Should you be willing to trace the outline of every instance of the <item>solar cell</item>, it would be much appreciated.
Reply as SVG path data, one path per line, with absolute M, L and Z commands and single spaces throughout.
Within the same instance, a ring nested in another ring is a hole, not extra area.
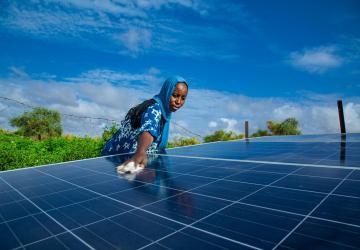
M 31 249 L 182 249 L 301 249 L 306 248 L 346 249 L 360 248 L 360 134 L 347 135 L 346 142 L 338 135 L 314 135 L 308 136 L 270 137 L 228 142 L 211 143 L 168 150 L 167 154 L 151 155 L 148 167 L 136 175 L 128 176 L 118 175 L 115 168 L 118 164 L 128 159 L 129 155 L 119 155 L 10 171 L 0 172 L 0 249 L 26 248 Z

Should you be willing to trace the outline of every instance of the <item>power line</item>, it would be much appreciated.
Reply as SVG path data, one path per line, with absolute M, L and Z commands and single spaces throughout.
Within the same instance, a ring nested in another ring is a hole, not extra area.
M 118 122 L 117 120 L 105 118 L 103 117 L 98 117 L 82 116 L 71 114 L 65 113 L 61 113 L 61 115 L 69 117 L 71 117 L 83 119 L 102 120 L 110 122 Z M 204 137 L 182 126 L 174 121 L 171 121 L 174 125 L 178 127 L 187 133 L 200 138 L 203 139 Z M 32 105 L 30 105 L 21 101 L 14 99 L 0 96 L 0 99 L 11 101 L 15 102 L 23 106 L 25 106 L 29 108 L 36 108 L 36 106 Z
M 105 118 L 103 117 L 98 117 L 82 116 L 71 114 L 65 113 L 61 113 L 61 115 L 65 116 L 78 118 L 85 119 L 103 120 L 107 121 L 116 122 L 117 122 L 117 120 Z M 31 108 L 36 108 L 36 106 L 30 105 L 20 101 L 10 98 L 0 96 L 0 99 L 4 99 L 6 100 L 15 102 L 23 106 L 25 106 Z
M 194 135 L 197 137 L 199 137 L 199 138 L 203 139 L 204 137 L 194 132 L 193 132 L 186 128 L 173 121 L 172 122 L 172 123 L 183 130 L 189 134 Z

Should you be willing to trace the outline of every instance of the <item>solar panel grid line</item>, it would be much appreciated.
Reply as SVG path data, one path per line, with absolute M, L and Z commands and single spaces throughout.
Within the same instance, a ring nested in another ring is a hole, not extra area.
M 119 215 L 133 211 L 137 209 L 138 208 L 134 208 L 134 209 L 128 211 L 122 212 L 124 213 L 117 214 L 113 216 L 99 220 L 99 221 L 95 221 L 91 223 L 72 229 L 72 231 L 74 231 L 80 228 L 86 227 L 86 226 L 94 224 L 100 221 L 106 220 L 106 219 L 110 219 Z M 36 241 L 32 243 L 25 245 L 26 246 L 33 245 L 31 244 L 37 243 L 41 241 L 45 240 L 49 238 L 50 238 L 52 237 L 48 237 L 46 238 L 45 238 L 41 240 Z M 67 232 L 64 232 L 60 233 L 56 235 L 53 236 L 58 236 L 66 233 Z
M 332 177 L 327 177 L 318 175 L 314 175 L 298 174 L 292 174 L 295 176 L 313 177 L 324 178 L 322 179 L 327 179 L 342 180 L 342 178 Z M 253 169 L 251 170 L 244 170 L 247 171 L 263 173 L 270 173 L 277 174 L 279 173 L 274 171 L 270 171 L 258 170 Z M 228 180 L 231 181 L 237 182 L 238 181 L 232 180 Z M 360 182 L 360 180 L 353 180 L 356 181 Z M 207 178 L 211 178 L 213 177 L 209 177 Z M 192 175 L 195 176 L 197 175 Z M 351 180 L 353 179 L 348 179 Z
M 219 199 L 226 201 L 233 202 L 233 200 L 230 200 L 221 198 L 214 196 L 206 195 L 199 193 L 196 192 L 196 189 L 200 188 L 202 186 L 196 187 L 190 191 L 189 190 L 185 192 L 188 192 L 199 195 L 212 198 Z M 328 194 L 324 192 L 319 192 L 307 190 L 295 189 L 282 187 L 278 187 L 284 189 L 297 190 L 306 192 L 319 193 L 324 194 Z M 351 224 L 333 220 L 327 220 L 336 223 L 344 224 L 345 225 L 356 226 L 358 225 Z M 305 216 L 305 214 L 293 213 L 283 210 L 275 210 L 278 211 L 286 213 L 293 214 L 294 214 L 302 216 Z M 252 184 L 264 186 L 264 185 L 254 183 L 250 183 Z M 270 209 L 272 208 L 263 207 L 262 208 L 266 209 Z M 317 219 L 323 219 L 321 218 L 315 217 L 311 217 Z M 249 203 L 248 203 L 244 203 L 242 204 L 253 205 Z M 211 184 L 212 183 L 201 185 L 204 186 Z M 294 172 L 292 175 L 296 175 Z M 269 185 L 275 187 L 277 187 L 273 185 Z M 336 194 L 332 194 L 335 196 L 336 196 Z M 337 195 L 339 196 L 343 196 L 343 195 Z M 239 181 L 235 181 L 233 182 L 237 182 Z M 223 179 L 227 177 L 222 178 Z M 344 197 L 348 197 L 346 196 L 344 196 Z M 188 174 L 183 174 L 186 175 Z M 247 182 L 242 182 L 245 183 Z M 357 198 L 359 197 L 354 197 Z M 260 207 L 262 206 L 257 206 Z M 195 189 L 195 193 L 194 191 Z
M 79 229 L 84 228 L 87 226 L 103 221 L 107 220 L 120 215 L 123 214 L 127 213 L 131 211 L 135 210 L 137 209 L 133 209 L 131 210 L 122 212 L 109 217 L 98 220 L 81 226 L 76 227 L 72 229 L 71 230 L 71 231 L 75 231 Z M 30 243 L 23 246 L 29 246 L 42 241 L 46 240 L 55 236 L 59 236 L 68 233 L 66 232 L 63 232 L 56 234 L 53 236 L 47 237 Z M 67 205 L 70 206 L 72 205 Z
M 256 193 L 260 191 L 268 186 L 272 184 L 271 182 L 270 184 L 266 185 L 263 187 L 249 194 L 234 202 L 233 202 L 226 206 L 220 209 L 219 209 L 212 213 L 198 220 L 187 225 L 176 232 L 175 233 L 179 232 L 189 227 L 193 227 L 191 226 L 201 221 L 225 209 L 242 200 L 247 198 L 247 197 Z M 149 246 L 162 240 L 174 234 L 173 232 L 172 234 L 171 234 L 160 239 L 148 245 Z M 291 174 L 291 172 L 283 177 L 282 177 L 278 180 L 282 179 Z M 299 169 L 297 169 L 292 172 L 295 172 Z M 243 245 L 246 246 L 248 246 L 248 244 Z M 272 183 L 279 181 L 277 180 Z M 249 245 L 249 246 L 254 247 L 254 246 Z M 141 248 L 142 249 L 146 247 Z M 258 249 L 257 247 L 256 249 Z
M 209 244 L 217 248 L 217 249 L 221 249 L 228 250 L 228 248 L 223 247 L 220 245 L 210 242 L 204 240 L 190 234 L 184 233 L 184 232 L 182 233 L 188 237 L 193 238 L 196 240 L 202 241 L 203 242 L 207 244 Z M 156 243 L 150 246 L 158 245 L 163 246 L 165 245 L 159 243 L 158 241 L 157 243 Z M 139 250 L 144 249 L 148 247 L 145 246 L 143 247 L 137 249 Z M 168 248 L 166 249 L 170 249 L 172 248 Z M 236 241 L 235 243 L 237 243 Z
M 184 173 L 176 172 L 172 172 L 175 173 L 179 174 L 182 176 L 191 176 L 203 178 L 210 179 L 211 179 L 215 181 L 196 187 L 197 188 L 192 188 L 194 189 L 214 183 L 221 180 L 226 180 L 224 179 L 240 173 L 246 172 L 252 169 L 257 167 L 256 165 L 248 170 L 242 170 L 238 172 L 231 175 L 226 176 L 222 178 L 206 177 L 205 176 L 193 175 Z M 75 167 L 80 168 L 86 170 L 95 172 L 99 174 L 103 174 L 111 176 L 109 174 L 94 170 L 82 168 L 77 166 Z M 145 182 L 143 182 L 139 180 L 136 181 L 141 182 L 148 185 L 159 186 L 156 184 Z M 184 190 L 174 189 L 176 188 L 171 188 L 179 191 L 183 191 Z M 255 185 L 259 185 L 261 184 L 251 183 Z M 185 190 L 185 192 L 189 192 L 189 190 Z M 175 177 L 178 178 L 179 176 Z M 160 169 L 159 171 L 161 171 Z M 190 190 L 192 190 L 191 188 Z
M 238 202 L 238 203 L 246 205 L 260 208 L 270 210 L 276 211 L 289 214 L 302 216 L 306 216 L 306 214 L 297 213 L 284 210 L 271 208 L 269 207 L 261 206 L 254 204 L 243 202 Z M 328 219 L 315 216 L 309 216 L 309 218 L 311 218 L 319 220 L 327 221 L 340 224 L 356 227 L 360 227 L 360 225 L 348 223 L 343 222 L 334 220 L 330 220 Z M 330 195 L 334 196 L 334 194 L 332 194 Z
M 175 150 L 181 148 L 196 147 L 201 146 L 199 145 L 214 144 L 223 143 L 223 141 L 215 141 L 211 142 L 203 142 L 200 144 L 188 145 L 176 147 L 170 148 L 165 149 L 168 151 L 169 150 Z M 245 138 L 241 138 L 243 139 L 240 139 L 230 140 L 234 142 L 237 141 L 244 141 L 248 140 Z
M 156 175 L 160 174 L 161 179 L 170 177 L 170 182 L 149 181 L 140 177 L 134 180 L 143 188 L 139 188 L 130 181 L 119 178 L 112 180 L 117 175 L 112 166 L 100 159 L 92 161 L 80 161 L 76 164 L 38 169 L 40 173 L 48 173 L 57 177 L 55 182 L 31 172 L 20 172 L 20 183 L 16 184 L 18 175 L 0 175 L 17 187 L 25 186 L 30 188 L 22 190 L 27 197 L 41 197 L 53 207 L 47 205 L 38 198 L 30 199 L 47 211 L 58 209 L 71 217 L 73 213 L 69 209 L 61 210 L 62 206 L 77 210 L 81 213 L 84 207 L 99 213 L 97 218 L 83 221 L 76 219 L 78 227 L 68 227 L 73 232 L 84 238 L 92 247 L 102 247 L 83 234 L 81 229 L 92 223 L 88 228 L 100 234 L 94 237 L 108 246 L 99 236 L 115 244 L 111 247 L 128 245 L 120 242 L 116 243 L 99 231 L 106 223 L 99 227 L 98 219 L 103 215 L 105 221 L 113 220 L 122 224 L 126 228 L 135 229 L 118 218 L 130 218 L 126 221 L 136 221 L 134 213 L 139 213 L 152 220 L 159 227 L 171 225 L 155 218 L 167 218 L 177 222 L 177 229 L 201 220 L 210 214 L 214 215 L 150 246 L 149 250 L 155 246 L 166 249 L 184 247 L 186 243 L 202 246 L 208 239 L 211 244 L 209 248 L 236 247 L 215 238 L 231 242 L 225 238 L 248 244 L 258 248 L 270 248 L 269 242 L 279 243 L 286 235 L 281 232 L 289 232 L 301 221 L 293 218 L 303 218 L 317 206 L 326 195 L 328 197 L 280 247 L 302 248 L 308 239 L 309 244 L 324 244 L 330 247 L 359 246 L 359 240 L 353 241 L 348 236 L 356 237 L 360 235 L 360 218 L 356 213 L 359 202 L 359 185 L 360 177 L 356 154 L 360 148 L 355 144 L 346 151 L 346 162 L 339 163 L 339 144 L 324 143 L 315 146 L 310 144 L 267 144 L 270 147 L 229 144 L 229 153 L 214 154 L 215 158 L 226 159 L 242 159 L 254 161 L 265 160 L 271 164 L 244 163 L 231 161 L 207 161 L 203 159 L 191 159 L 192 153 L 187 158 L 177 159 L 171 156 L 156 160 Z M 94 202 L 86 202 L 85 198 L 89 200 L 95 195 L 83 189 L 70 189 L 77 193 L 86 191 L 77 198 L 70 194 L 71 202 L 58 203 L 53 201 L 58 195 L 42 195 L 69 188 L 71 182 L 87 188 L 94 183 L 91 189 L 110 196 L 112 192 L 125 194 L 112 196 L 118 203 L 131 204 L 131 212 L 116 209 L 116 214 L 96 209 L 102 204 L 111 204 L 110 200 L 104 196 L 94 198 Z M 6 191 L 0 193 L 0 215 L 6 218 L 17 218 L 5 212 L 8 207 L 1 207 L 5 202 L 14 201 L 15 208 L 25 211 L 14 215 L 18 216 L 26 214 L 37 224 L 49 225 L 42 214 L 38 213 L 7 188 L 3 188 L 0 181 L 0 189 Z M 49 227 L 53 234 L 37 243 L 33 242 L 23 246 L 42 247 L 51 243 L 55 247 L 70 246 L 66 240 L 67 232 L 58 235 Z M 194 201 L 185 206 L 194 206 L 194 211 L 199 211 L 187 219 L 183 218 L 181 203 L 177 204 L 179 200 L 168 197 L 176 197 L 179 190 L 185 190 Z M 216 211 L 245 195 L 264 186 L 268 187 L 218 213 Z M 145 232 L 144 236 L 154 240 L 164 237 L 171 232 L 166 230 L 154 237 Z M 48 191 L 41 191 L 44 186 L 29 186 L 44 180 L 49 183 Z M 205 159 L 208 154 L 200 147 L 190 149 Z M 281 165 L 274 165 L 272 161 L 285 161 L 296 163 L 290 167 L 287 162 Z M 164 188 L 178 190 L 174 192 L 167 192 L 162 197 L 158 192 L 163 192 Z M 323 168 L 304 166 L 298 164 L 310 165 L 313 163 L 327 167 Z M 340 234 L 340 236 L 332 239 L 325 232 Z M 96 185 L 103 182 L 111 189 L 105 189 Z M 212 153 L 217 148 L 221 150 L 225 144 L 210 148 Z M 0 217 L 0 228 L 5 228 L 4 219 Z M 13 228 L 15 219 L 8 225 L 17 232 L 18 226 Z M 135 244 L 130 247 L 145 246 L 145 240 L 140 244 Z M 171 168 L 158 169 L 164 163 Z M 311 224 L 320 231 L 311 232 Z M 280 222 L 276 222 L 276 216 L 283 216 Z M 242 172 L 232 171 L 239 166 Z M 85 171 L 86 167 L 99 172 Z M 82 178 L 72 178 L 81 175 L 89 176 Z M 138 208 L 142 208 L 150 213 L 141 212 Z M 61 180 L 66 180 L 69 184 L 63 185 Z M 170 208 L 180 215 L 170 213 Z M 343 209 L 338 208 L 337 204 L 343 204 Z M 300 157 L 312 159 L 300 161 Z M 293 223 L 288 223 L 286 218 L 292 219 Z M 68 225 L 66 221 L 61 220 L 62 225 Z M 7 229 L 6 235 L 11 236 L 11 232 Z M 172 242 L 179 239 L 179 245 Z M 175 155 L 183 152 L 175 150 Z M 277 158 L 270 156 L 279 153 Z M 78 165 L 83 168 L 76 171 Z M 347 165 L 357 169 L 348 169 Z M 117 186 L 120 192 L 114 192 Z M 231 187 L 240 191 L 231 191 Z M 275 234 L 272 238 L 268 233 Z M 342 168 L 332 168 L 334 165 Z M 120 185 L 115 185 L 117 179 Z M 136 199 L 144 200 L 139 203 Z M 274 229 L 260 229 L 269 227 Z M 123 189 L 128 188 L 129 193 Z M 334 192 L 329 194 L 337 186 Z M 276 182 L 272 184 L 271 179 Z
M 321 194 L 325 194 L 327 193 L 309 190 L 299 189 L 284 187 L 273 185 L 271 186 L 285 189 L 302 191 L 307 192 L 317 193 Z M 193 176 L 198 177 L 209 178 L 217 180 L 221 180 L 222 179 L 212 177 L 208 177 L 190 174 L 185 174 L 177 172 L 173 172 L 176 173 L 178 173 L 182 175 Z M 261 184 L 249 182 L 240 181 L 230 180 L 225 180 L 227 181 L 234 182 L 251 184 L 256 185 L 263 185 Z M 242 172 L 252 171 L 257 172 L 271 173 L 275 173 L 277 172 L 265 171 L 259 171 L 252 169 L 248 169 L 250 170 L 243 170 Z M 338 196 L 356 198 L 360 198 L 360 197 L 343 195 L 339 194 L 333 194 L 334 196 Z M 341 178 L 324 177 L 320 176 L 314 176 L 317 177 L 327 179 L 334 179 L 341 180 Z M 292 175 L 300 176 L 315 177 L 310 175 L 293 174 Z M 105 174 L 104 173 L 97 171 L 93 171 L 101 174 Z M 144 184 L 149 184 L 145 182 L 144 182 Z M 155 184 L 150 184 L 153 185 L 157 185 Z M 85 171 L 85 168 L 81 168 L 84 169 Z M 226 178 L 229 177 L 228 175 Z M 212 196 L 215 198 L 217 197 Z M 211 168 L 213 167 L 208 167 Z M 89 170 L 92 171 L 94 170 Z M 358 181 L 360 180 L 355 180 Z
M 77 160 L 73 160 L 62 162 L 48 164 L 33 166 L 26 166 L 19 168 L 13 169 L 9 169 L 1 172 L 8 172 L 21 171 L 25 169 L 33 169 L 45 167 L 61 165 L 67 164 L 80 162 L 85 161 L 89 161 L 97 159 L 108 158 L 115 156 L 129 155 L 132 153 L 122 153 L 118 154 L 104 156 L 101 156 L 89 158 L 81 159 Z
M 255 165 L 254 167 L 256 167 Z M 100 172 L 99 171 L 99 173 L 100 173 Z M 205 185 L 206 185 L 206 184 L 205 183 Z
M 12 235 L 20 246 L 23 248 L 24 248 L 23 245 L 18 237 L 12 229 L 8 224 L 7 222 L 1 224 L 5 224 L 5 225 L 9 231 L 10 231 Z M 3 220 L 3 217 L 0 212 L 0 216 Z
M 206 160 L 225 161 L 233 162 L 254 163 L 262 164 L 277 165 L 285 165 L 292 166 L 307 167 L 328 168 L 340 169 L 344 169 L 344 166 L 323 165 L 319 164 L 307 164 L 299 163 L 285 162 L 267 161 L 247 160 L 236 159 L 218 158 L 209 157 L 193 156 L 178 155 L 164 154 L 156 154 L 162 156 L 163 156 L 183 158 L 202 159 Z M 356 167 L 346 166 L 346 169 L 352 170 L 356 170 L 360 168 Z
M 71 204 L 72 205 L 67 205 L 69 206 L 73 205 Z M 50 209 L 49 211 L 51 211 Z M 99 171 L 99 173 L 100 173 L 100 172 Z
M 94 200 L 98 198 L 96 197 L 94 198 L 93 198 L 83 201 L 76 202 L 71 204 L 64 205 L 59 207 L 46 210 L 48 212 L 61 208 L 63 208 L 71 206 L 75 204 L 80 204 L 84 202 Z M 5 220 L 2 222 L 0 224 L 7 222 L 9 222 L 19 219 L 27 217 L 33 215 L 37 215 L 42 213 L 41 211 L 37 213 L 33 213 L 25 216 L 18 217 L 14 219 L 9 220 Z M 15 202 L 9 203 L 10 204 L 15 203 L 18 201 L 13 201 Z M 26 199 L 22 199 L 24 200 L 18 200 L 21 201 L 26 201 Z M 60 193 L 63 191 L 60 191 L 56 193 Z M 71 189 L 74 190 L 76 189 Z M 46 196 L 45 194 L 44 196 Z M 38 198 L 37 196 L 36 198 Z
M 300 233 L 296 233 L 296 234 L 301 235 L 305 237 L 306 237 L 318 240 L 324 241 L 329 243 L 334 244 L 341 248 L 354 248 L 350 245 L 343 244 L 336 242 L 334 242 L 330 240 L 325 239 L 318 237 L 312 236 L 314 235 L 309 235 Z M 291 249 L 293 248 L 289 248 L 287 249 Z M 284 248 L 286 248 L 285 246 Z
M 32 197 L 34 198 L 39 198 L 46 197 L 46 196 L 55 194 L 60 193 L 66 191 L 70 191 L 75 189 L 77 188 L 73 188 L 69 189 L 66 189 L 53 192 L 47 193 L 48 194 L 44 194 L 37 196 Z M 11 204 L 16 202 L 25 200 L 24 198 L 19 200 L 10 201 L 6 203 L 1 203 L 1 205 L 0 206 L 7 205 Z
M 335 220 L 328 219 L 316 216 L 310 216 L 312 215 L 308 216 L 308 218 L 310 218 L 316 220 L 329 222 L 337 224 L 339 224 L 351 227 L 360 228 L 360 225 L 349 223 L 344 222 Z
M 344 177 L 342 181 L 335 187 L 312 209 L 297 225 L 273 248 L 274 249 L 278 248 L 297 228 L 299 228 L 302 223 L 319 207 L 341 184 L 345 181 L 347 177 L 351 175 L 354 170 L 353 170 L 345 177 Z
M 274 211 L 287 214 L 292 215 L 303 217 L 307 216 L 305 215 L 307 214 L 303 214 L 289 211 L 278 209 L 267 207 L 249 203 L 237 201 L 239 202 L 236 203 L 240 204 L 253 207 L 259 208 L 267 210 Z M 360 228 L 360 225 L 343 222 L 329 219 L 319 217 L 315 216 L 308 216 L 308 218 L 311 218 L 317 220 L 330 222 L 347 226 Z
M 330 158 L 331 157 L 337 154 L 337 152 L 335 152 L 327 156 L 324 157 L 326 158 L 321 159 L 315 163 L 315 164 Z
M 313 148 L 308 148 L 310 149 L 305 149 L 299 152 L 300 153 L 304 153 L 313 151 Z M 285 161 L 291 157 L 291 155 L 287 155 L 289 156 L 286 156 L 281 159 L 278 160 L 281 160 L 283 163 L 283 161 L 287 162 Z M 314 162 L 316 163 L 313 163 L 315 166 L 317 162 Z M 316 148 L 318 148 L 317 146 Z M 275 152 L 276 154 L 276 151 Z
M 325 179 L 343 180 L 340 178 L 330 177 L 326 177 L 318 175 L 313 175 L 297 174 L 293 174 L 291 175 L 298 176 L 313 177 L 317 177 Z M 302 191 L 307 192 L 317 193 L 321 194 L 325 194 L 327 193 L 309 190 L 300 189 L 284 187 L 273 185 L 271 186 L 285 189 Z M 218 178 L 212 177 L 208 177 L 199 175 L 189 174 L 185 174 L 178 172 L 171 171 L 173 172 L 171 173 L 177 173 L 183 175 L 189 176 L 200 177 L 215 179 L 219 179 Z M 241 181 L 226 179 L 226 181 L 233 182 L 250 184 L 257 185 L 263 185 L 257 183 Z M 276 173 L 278 172 L 268 171 L 260 171 L 252 169 L 247 170 L 242 171 L 242 172 L 253 171 L 251 172 L 271 173 Z M 352 196 L 337 194 L 333 194 L 334 196 L 349 197 L 358 199 L 360 197 Z M 360 182 L 360 180 L 353 180 L 359 182 Z M 208 168 L 212 168 L 214 167 L 210 167 Z M 349 179 L 347 180 L 351 180 L 353 179 Z
M 146 236 L 140 234 L 136 231 L 122 225 L 123 224 L 117 223 L 118 222 L 112 220 L 108 217 L 101 220 L 104 221 L 110 221 L 115 224 L 131 232 L 141 238 L 144 238 L 148 240 L 149 241 L 151 241 L 151 239 L 146 237 Z M 82 226 L 82 228 L 85 228 L 91 232 L 95 235 L 96 235 L 101 238 L 103 238 L 95 232 L 90 229 L 87 227 Z M 118 247 L 112 244 L 113 243 L 106 241 L 104 238 L 103 240 L 107 242 L 111 245 L 113 245 L 115 248 Z M 127 211 L 123 213 L 125 214 L 128 213 L 131 213 L 131 211 Z M 104 217 L 101 214 L 97 213 L 99 216 Z M 94 224 L 100 222 L 98 221 L 95 222 L 91 224 Z M 114 216 L 113 217 L 113 218 L 117 216 L 120 216 L 118 215 Z M 89 223 L 87 226 L 90 225 Z M 87 208 L 85 207 L 84 207 L 85 209 Z
M 201 223 L 204 225 L 206 225 L 218 228 L 220 230 L 225 232 L 225 231 L 229 232 L 242 236 L 256 240 L 260 239 L 259 238 L 259 237 L 252 236 L 248 234 L 239 232 L 223 227 L 216 225 L 212 225 L 211 223 L 203 222 Z M 264 228 L 282 231 L 286 232 L 286 230 L 282 228 L 278 227 L 273 227 L 266 224 L 260 223 L 255 222 L 251 220 L 241 219 L 242 222 L 247 222 L 261 227 Z M 233 220 L 239 220 L 237 217 L 233 217 L 224 215 L 222 214 L 221 216 L 227 217 Z M 265 239 L 261 239 L 262 242 L 266 242 L 270 244 L 273 244 L 273 242 Z
M 173 222 L 178 223 L 184 226 L 188 225 L 187 224 L 180 222 L 164 216 L 146 210 L 141 208 L 142 207 L 137 207 L 119 200 L 113 198 L 94 191 L 88 189 L 75 184 L 72 185 L 74 185 L 99 195 L 121 203 L 132 207 L 135 209 L 138 209 L 147 213 L 149 213 L 153 215 L 158 216 L 167 220 L 169 220 Z M 221 235 L 216 234 L 194 227 L 191 226 L 191 228 L 207 233 L 212 234 L 210 235 L 214 236 L 227 240 L 231 241 L 238 244 L 246 246 L 247 244 L 231 239 L 228 238 Z M 42 172 L 57 179 L 61 180 L 62 179 L 55 176 Z M 65 180 L 62 180 L 71 184 L 73 184 L 72 183 Z M 255 248 L 253 249 L 257 249 L 259 248 Z
M 53 233 L 43 224 L 45 223 L 43 223 L 35 216 L 33 216 L 35 215 L 31 213 L 24 207 L 25 211 L 26 209 L 28 213 L 29 212 L 29 216 L 35 220 L 41 227 L 42 228 L 48 232 L 52 237 L 53 235 Z
M 175 234 L 180 232 L 184 229 L 188 228 L 192 228 L 197 230 L 211 235 L 217 237 L 221 237 L 221 238 L 235 243 L 248 248 L 258 250 L 262 250 L 262 249 L 245 243 L 237 241 L 233 239 L 216 234 L 199 228 L 194 227 L 190 225 L 190 226 L 182 228 L 183 229 L 174 232 L 159 239 L 153 242 L 138 249 L 139 250 L 145 249 L 155 244 L 159 244 L 159 241 L 163 240 Z
M 212 183 L 209 183 L 195 188 L 191 191 L 187 191 L 185 192 L 190 192 L 195 194 L 209 197 L 217 199 L 221 199 L 227 201 L 233 202 L 233 200 L 223 199 L 215 196 L 205 195 L 196 192 L 196 189 L 201 188 L 199 187 L 205 186 L 210 184 Z M 299 189 L 289 188 L 279 186 L 271 185 L 271 186 L 280 188 L 284 189 L 295 190 L 306 192 L 316 193 L 323 194 L 328 194 L 324 192 L 319 192 L 308 190 Z M 352 196 L 349 196 L 333 194 L 335 196 L 350 197 Z M 248 183 L 250 184 L 259 185 L 263 186 L 262 184 L 252 183 Z M 212 179 L 221 180 L 227 177 L 225 177 L 220 179 L 214 178 Z M 234 181 L 232 182 L 247 183 L 249 182 L 244 182 Z M 351 198 L 356 198 L 358 199 L 360 197 L 353 197 Z M 332 222 L 336 222 L 340 223 L 342 222 L 334 221 Z M 278 210 L 280 211 L 287 212 L 283 210 L 282 210 Z M 250 170 L 244 170 L 244 172 L 248 171 Z M 299 175 L 302 176 L 308 176 L 306 175 Z M 294 172 L 292 175 L 296 175 Z M 233 180 L 225 180 L 227 181 L 231 181 Z M 188 174 L 183 174 L 186 175 L 190 175 Z M 150 185 L 154 185 L 156 184 L 152 184 Z M 195 191 L 195 192 L 193 191 L 194 189 Z M 102 172 L 97 172 L 100 173 Z M 207 177 L 210 178 L 212 177 Z M 336 178 L 339 179 L 341 178 Z M 326 178 L 325 176 L 324 178 Z M 315 216 L 314 218 L 316 218 Z
M 283 189 L 298 191 L 306 192 L 310 193 L 321 194 L 326 194 L 325 192 L 315 191 L 310 190 L 306 190 L 294 188 L 285 187 L 273 185 L 270 186 L 273 187 Z M 332 196 L 344 197 L 349 198 L 360 199 L 360 197 L 347 195 L 337 194 L 332 194 Z
M 76 235 L 74 234 L 67 228 L 59 222 L 54 218 L 51 216 L 45 211 L 44 211 L 34 203 L 28 198 L 25 196 L 19 191 L 9 183 L 6 181 L 0 176 L 0 179 L 4 182 L 11 187 L 22 196 L 29 202 L 34 206 L 41 211 L 50 218 L 61 227 L 64 229 L 76 238 L 90 249 L 94 249 L 83 240 Z
M 49 236 L 45 238 L 31 242 L 32 243 L 25 244 L 21 246 L 14 248 L 11 250 L 25 249 L 27 249 L 25 248 L 31 246 L 40 242 L 42 242 L 49 239 L 55 238 L 57 237 L 65 234 L 69 232 L 62 232 L 57 234 L 56 234 L 52 236 Z M 59 240 L 57 241 L 61 242 L 59 243 L 65 246 L 65 248 L 69 249 Z

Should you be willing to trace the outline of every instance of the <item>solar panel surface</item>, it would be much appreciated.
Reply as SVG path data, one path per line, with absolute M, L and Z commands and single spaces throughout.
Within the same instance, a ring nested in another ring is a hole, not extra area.
M 119 176 L 115 170 L 115 166 L 127 159 L 127 155 L 92 159 L 5 172 L 0 172 L 0 249 L 199 249 L 360 249 L 360 134 L 349 134 L 345 140 L 338 135 L 283 137 L 267 137 L 242 141 L 212 143 L 167 150 L 167 155 L 151 155 L 149 164 L 145 170 L 136 175 Z

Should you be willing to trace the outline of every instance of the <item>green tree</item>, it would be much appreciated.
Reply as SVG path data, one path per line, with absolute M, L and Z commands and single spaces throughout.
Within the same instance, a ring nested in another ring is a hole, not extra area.
M 42 140 L 48 138 L 61 136 L 62 132 L 61 117 L 60 113 L 58 111 L 46 109 L 47 108 L 37 107 L 30 112 L 26 112 L 19 116 L 14 118 L 10 119 L 10 124 L 15 127 L 18 127 L 17 134 L 39 140 Z
M 270 130 L 273 135 L 300 135 L 301 133 L 302 132 L 298 129 L 299 123 L 295 118 L 288 118 L 281 122 L 282 123 L 272 121 L 268 121 L 267 124 L 268 129 Z
M 240 139 L 244 138 L 244 135 L 242 134 L 238 134 L 238 135 L 234 132 L 232 131 L 226 132 L 223 130 L 217 130 L 219 131 L 215 131 L 214 134 L 206 136 L 205 135 L 204 142 L 205 142 L 224 141 Z
M 258 129 L 256 132 L 251 135 L 251 137 L 255 137 L 266 136 L 270 135 L 268 131 L 269 130 L 264 130 Z
M 103 133 L 102 134 L 102 139 L 105 141 L 109 140 L 117 131 L 119 129 L 120 125 L 114 122 L 110 126 L 106 126 L 104 129 Z

